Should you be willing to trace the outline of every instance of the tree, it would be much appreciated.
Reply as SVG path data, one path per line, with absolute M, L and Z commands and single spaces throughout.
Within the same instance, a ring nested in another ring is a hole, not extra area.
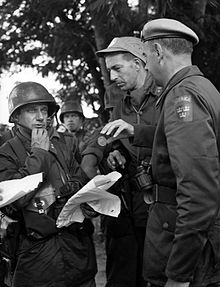
M 169 5 L 166 14 L 169 17 L 173 17 L 181 21 L 191 27 L 198 35 L 200 39 L 199 45 L 195 47 L 195 51 L 193 57 L 193 62 L 199 66 L 199 67 L 210 80 L 214 83 L 216 87 L 220 90 L 220 85 L 219 80 L 220 76 L 220 72 L 218 68 L 220 64 L 220 48 L 219 46 L 220 36 L 219 32 L 220 28 L 220 5 L 218 0 L 190 0 L 192 1 L 184 0 L 180 1 L 176 0 L 172 0 L 172 5 Z
M 171 17 L 181 20 L 194 29 L 200 37 L 201 43 L 195 51 L 194 61 L 216 85 L 220 89 L 218 65 L 220 57 L 219 38 L 220 14 L 218 0 L 139 0 L 139 5 L 131 7 L 127 0 L 28 0 L 2 0 L 0 4 L 0 73 L 12 65 L 37 67 L 38 71 L 46 76 L 50 71 L 56 74 L 63 87 L 59 94 L 62 100 L 70 96 L 74 98 L 81 98 L 91 105 L 96 113 L 101 116 L 104 122 L 108 118 L 104 111 L 104 99 L 105 85 L 109 85 L 109 79 L 104 60 L 96 56 L 95 52 L 107 46 L 114 37 L 118 36 L 139 35 L 140 30 L 149 19 L 161 17 Z M 100 108 L 96 108 L 95 102 L 100 103 Z
M 63 88 L 60 94 L 63 98 L 70 95 L 74 98 L 81 97 L 94 106 L 94 101 L 99 101 L 99 97 L 103 98 L 104 92 L 104 88 L 98 63 L 95 56 L 96 47 L 94 39 L 94 34 L 90 22 L 90 18 L 82 1 L 56 0 L 49 0 L 39 1 L 17 0 L 15 1 L 3 1 L 0 7 L 1 19 L 1 27 L 0 31 L 1 43 L 0 62 L 1 60 L 1 69 L 7 68 L 14 63 L 21 66 L 30 66 L 37 67 L 38 71 L 44 76 L 50 71 L 56 73 L 59 81 L 63 84 Z

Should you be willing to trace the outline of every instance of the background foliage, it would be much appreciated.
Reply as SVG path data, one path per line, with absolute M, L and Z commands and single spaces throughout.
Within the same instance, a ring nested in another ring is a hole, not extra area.
M 138 5 L 132 7 L 129 0 L 25 0 L 1 0 L 0 7 L 0 74 L 4 69 L 8 69 L 13 65 L 21 68 L 25 66 L 37 67 L 38 71 L 44 76 L 51 72 L 55 72 L 63 87 L 59 92 L 59 96 L 63 101 L 67 96 L 79 100 L 84 99 L 105 122 L 106 116 L 104 109 L 104 98 L 105 86 L 109 84 L 109 79 L 103 59 L 97 58 L 95 51 L 104 48 L 109 44 L 113 37 L 119 36 L 138 35 L 143 26 L 149 19 L 163 17 L 171 17 L 182 21 L 196 31 L 201 39 L 200 44 L 196 47 L 193 60 L 213 83 L 220 89 L 220 68 L 220 44 L 220 9 L 219 0 L 142 0 L 136 1 Z M 100 108 L 96 110 L 95 102 L 100 103 Z

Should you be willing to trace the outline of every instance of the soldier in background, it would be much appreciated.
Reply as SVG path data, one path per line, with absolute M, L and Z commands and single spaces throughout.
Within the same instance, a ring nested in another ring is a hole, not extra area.
M 69 100 L 65 101 L 61 108 L 60 119 L 61 123 L 63 123 L 67 130 L 69 132 L 75 135 L 77 139 L 78 143 L 79 150 L 81 151 L 84 149 L 85 143 L 88 139 L 88 133 L 84 128 L 83 124 L 84 124 L 85 117 L 83 113 L 82 107 L 80 103 L 76 101 L 72 100 Z

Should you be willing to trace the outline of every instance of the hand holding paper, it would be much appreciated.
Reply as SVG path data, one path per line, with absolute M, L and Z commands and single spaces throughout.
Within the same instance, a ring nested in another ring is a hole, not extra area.
M 14 179 L 1 182 L 0 183 L 0 208 L 13 202 L 17 200 L 34 190 L 39 184 L 39 183 L 43 181 L 43 175 L 42 173 L 38 173 L 36 174 L 30 175 L 20 179 Z
M 80 208 L 80 204 L 85 202 L 93 208 L 97 212 L 103 214 L 117 217 L 120 211 L 120 205 L 121 203 L 119 197 L 108 192 L 106 190 L 110 188 L 121 176 L 121 174 L 115 171 L 105 175 L 98 175 L 91 180 L 81 189 L 77 193 L 71 197 L 65 205 L 60 214 L 57 220 L 57 227 L 60 228 L 69 225 L 74 222 L 83 222 L 84 216 Z

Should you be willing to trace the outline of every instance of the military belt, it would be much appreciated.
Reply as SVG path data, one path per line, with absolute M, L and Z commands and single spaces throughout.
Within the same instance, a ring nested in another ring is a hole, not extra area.
M 153 198 L 154 202 L 158 202 L 165 203 L 173 205 L 177 205 L 176 196 L 176 189 L 175 189 L 165 186 L 157 185 L 156 183 L 156 187 L 154 189 L 153 194 Z

